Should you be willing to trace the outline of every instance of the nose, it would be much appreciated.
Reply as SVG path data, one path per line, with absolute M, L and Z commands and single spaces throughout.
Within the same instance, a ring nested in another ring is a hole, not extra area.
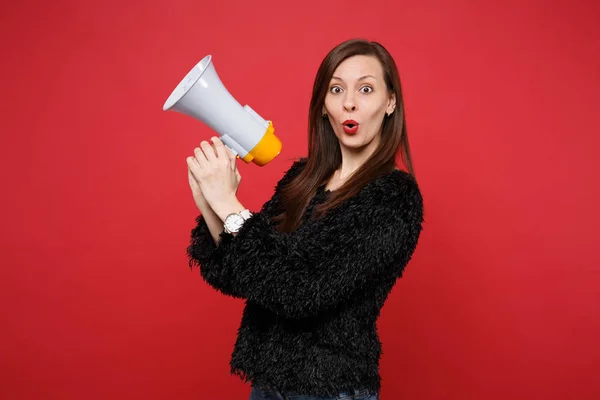
M 345 111 L 349 112 L 350 111 L 355 111 L 356 109 L 356 104 L 354 100 L 354 98 L 352 94 L 348 93 L 345 97 L 344 100 L 344 104 L 343 104 Z

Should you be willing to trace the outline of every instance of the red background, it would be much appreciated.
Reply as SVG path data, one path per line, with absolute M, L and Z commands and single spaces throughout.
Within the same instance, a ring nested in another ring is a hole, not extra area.
M 426 223 L 416 255 L 385 305 L 378 325 L 385 352 L 380 365 L 383 379 L 382 399 L 600 399 L 600 348 L 598 228 L 599 224 L 596 150 L 599 146 L 600 4 L 592 1 L 309 1 L 297 2 L 105 1 L 3 1 L 0 17 L 2 165 L 0 169 L 2 224 L 0 287 L 0 398 L 12 399 L 247 398 L 250 388 L 229 374 L 229 360 L 244 302 L 220 295 L 188 269 L 185 250 L 197 211 L 190 196 L 185 158 L 213 132 L 192 118 L 161 110 L 166 97 L 190 68 L 206 54 L 212 54 L 216 69 L 227 88 L 243 104 L 249 104 L 262 116 L 273 121 L 284 146 L 279 158 L 262 168 L 239 161 L 243 179 L 238 198 L 248 207 L 257 208 L 270 197 L 275 184 L 294 157 L 305 155 L 307 109 L 314 72 L 327 51 L 346 38 L 361 37 L 381 41 L 396 58 L 403 81 L 409 132 L 417 174 L 425 200 Z

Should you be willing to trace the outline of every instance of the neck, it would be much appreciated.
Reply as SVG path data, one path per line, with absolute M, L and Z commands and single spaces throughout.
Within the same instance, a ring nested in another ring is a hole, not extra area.
M 370 142 L 370 143 L 363 147 L 358 149 L 348 148 L 340 144 L 342 160 L 341 164 L 337 171 L 337 177 L 341 180 L 345 180 L 355 172 L 359 167 L 365 163 L 367 159 L 371 156 L 377 147 L 379 142 L 376 138 Z

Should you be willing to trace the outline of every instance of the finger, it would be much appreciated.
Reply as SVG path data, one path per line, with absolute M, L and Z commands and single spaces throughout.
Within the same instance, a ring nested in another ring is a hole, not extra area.
M 230 169 L 235 169 L 235 157 L 232 158 L 230 149 L 226 146 L 220 138 L 213 136 L 211 139 L 216 152 L 217 152 L 217 156 L 221 161 L 226 162 Z
M 194 150 L 194 160 L 196 160 L 197 168 L 204 168 L 208 165 L 208 161 L 204 152 L 200 147 L 196 147 Z M 192 172 L 194 171 L 192 168 Z
M 214 136 L 211 139 L 211 140 L 215 149 L 216 154 L 217 152 L 217 157 L 226 160 L 230 160 L 230 158 L 227 153 L 227 148 L 222 141 L 218 137 Z
M 237 167 L 236 163 L 236 159 L 238 158 L 229 147 L 224 145 L 224 150 L 232 168 L 233 169 L 235 169 Z
M 200 165 L 196 156 L 194 156 L 190 156 L 186 158 L 186 163 L 187 161 L 188 166 L 193 167 L 197 167 Z M 195 153 L 200 152 L 201 154 L 201 150 L 198 148 L 194 149 L 194 151 L 195 155 L 197 154 Z
M 188 170 L 192 170 L 197 168 L 198 166 L 198 162 L 195 156 L 190 156 L 186 158 L 186 163 L 188 167 Z
M 199 185 L 192 172 L 189 167 L 188 170 L 188 179 L 190 186 L 194 189 L 199 188 Z
M 218 157 L 217 149 L 215 147 L 214 143 L 208 143 L 210 144 L 213 151 L 213 154 L 216 156 L 214 157 Z
M 213 141 L 215 148 L 218 152 L 218 157 L 223 160 L 227 160 L 229 166 L 231 170 L 236 170 L 236 164 L 235 162 L 236 158 L 230 148 L 223 143 L 218 137 L 213 136 L 211 139 Z
M 189 156 L 191 157 L 187 157 L 186 161 L 188 166 L 188 169 L 193 176 L 196 181 L 199 181 L 199 177 L 201 176 L 201 167 L 200 167 L 196 157 L 195 157 Z
M 216 158 L 215 152 L 211 144 L 207 141 L 203 141 L 200 143 L 200 147 L 202 150 L 206 159 L 209 163 L 214 161 Z
M 226 152 L 228 157 L 232 163 L 235 163 L 237 156 L 232 152 L 230 148 L 226 147 Z

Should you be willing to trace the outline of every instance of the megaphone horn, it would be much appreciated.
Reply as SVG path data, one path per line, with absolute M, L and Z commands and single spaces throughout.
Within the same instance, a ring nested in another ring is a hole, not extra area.
M 230 94 L 222 83 L 212 63 L 212 56 L 208 55 L 194 66 L 172 92 L 163 106 L 163 111 L 172 110 L 192 117 L 204 123 L 217 132 L 225 145 L 238 157 L 247 163 L 253 162 L 260 166 L 267 164 L 281 152 L 282 142 L 275 136 L 272 122 L 264 119 L 247 105 L 243 106 Z

